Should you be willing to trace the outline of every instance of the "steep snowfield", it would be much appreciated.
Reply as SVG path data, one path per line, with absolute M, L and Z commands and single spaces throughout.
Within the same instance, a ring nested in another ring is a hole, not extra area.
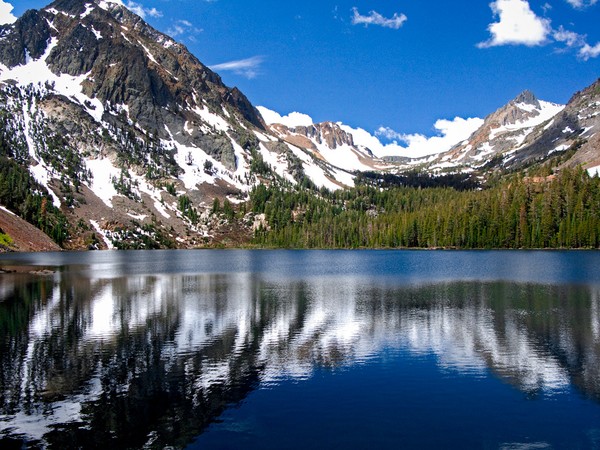
M 538 109 L 531 105 L 523 103 L 515 105 L 520 109 L 527 112 L 538 111 L 538 115 L 515 123 L 501 126 L 497 128 L 493 128 L 490 133 L 490 141 L 507 132 L 512 132 L 520 130 L 523 130 L 523 134 L 516 138 L 515 139 L 518 144 L 522 143 L 528 134 L 537 126 L 551 119 L 564 109 L 566 105 L 560 105 L 544 101 L 539 101 L 541 108 Z
M 0 81 L 15 80 L 22 86 L 32 85 L 37 86 L 42 90 L 53 91 L 66 97 L 80 104 L 96 121 L 101 122 L 104 111 L 104 107 L 98 99 L 87 97 L 82 91 L 81 83 L 89 78 L 89 74 L 82 75 L 77 77 L 66 74 L 55 75 L 47 65 L 46 60 L 58 43 L 55 37 L 50 42 L 44 54 L 40 58 L 35 60 L 28 57 L 25 65 L 16 66 L 10 69 L 0 63 Z

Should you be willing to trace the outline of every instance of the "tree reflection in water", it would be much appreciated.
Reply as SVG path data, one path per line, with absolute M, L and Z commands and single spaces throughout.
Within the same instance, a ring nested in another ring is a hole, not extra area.
M 18 274 L 4 275 L 0 292 L 0 446 L 5 447 L 100 448 L 157 448 L 186 446 L 229 406 L 240 402 L 254 389 L 292 379 L 309 379 L 315 367 L 333 367 L 365 364 L 385 348 L 402 348 L 414 354 L 433 354 L 441 367 L 466 374 L 492 373 L 531 396 L 563 389 L 573 385 L 588 396 L 600 401 L 600 297 L 598 289 L 585 286 L 520 284 L 505 282 L 447 282 L 419 285 L 374 284 L 365 279 L 346 277 L 315 277 L 304 280 L 271 280 L 255 274 L 129 276 L 120 278 L 99 279 L 66 271 L 49 277 Z

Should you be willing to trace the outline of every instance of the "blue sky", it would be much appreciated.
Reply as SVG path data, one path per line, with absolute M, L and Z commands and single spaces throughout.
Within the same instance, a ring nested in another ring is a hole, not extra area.
M 263 105 L 282 114 L 298 111 L 309 115 L 316 121 L 338 121 L 373 132 L 382 127 L 405 133 L 435 134 L 434 124 L 439 119 L 483 117 L 509 101 L 525 89 L 530 89 L 541 99 L 564 104 L 572 94 L 594 82 L 600 75 L 600 0 L 506 0 L 465 2 L 397 0 L 311 0 L 292 2 L 269 0 L 122 0 L 130 9 L 143 14 L 150 24 L 185 44 L 203 63 L 215 68 L 227 85 L 239 87 L 255 105 Z M 11 13 L 18 17 L 28 8 L 43 8 L 51 0 L 5 0 L 15 6 Z

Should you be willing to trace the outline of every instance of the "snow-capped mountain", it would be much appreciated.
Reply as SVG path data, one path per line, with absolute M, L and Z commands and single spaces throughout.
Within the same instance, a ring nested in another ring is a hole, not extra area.
M 351 133 L 342 129 L 341 124 L 330 122 L 323 122 L 315 124 L 294 126 L 292 127 L 277 123 L 270 124 L 270 129 L 274 134 L 287 143 L 309 150 L 314 157 L 347 171 L 359 171 L 382 170 L 390 167 L 387 164 L 375 157 L 370 149 L 364 146 L 356 145 Z
M 316 186 L 336 189 L 353 185 L 353 176 L 347 171 L 351 166 L 335 167 L 310 149 L 286 141 L 268 129 L 259 112 L 238 89 L 225 86 L 219 76 L 205 66 L 182 45 L 151 27 L 119 2 L 106 0 L 57 0 L 44 9 L 28 11 L 14 23 L 0 26 L 0 113 L 3 119 L 0 136 L 11 151 L 10 157 L 26 165 L 37 181 L 49 191 L 55 206 L 67 211 L 70 224 L 79 224 L 71 246 L 80 247 L 95 233 L 102 237 L 99 247 L 110 247 L 117 242 L 153 240 L 162 244 L 188 246 L 217 240 L 221 220 L 212 214 L 214 198 L 233 203 L 245 198 L 252 187 L 266 178 L 279 177 L 295 185 L 307 176 Z M 250 229 L 237 230 L 242 235 Z
M 563 155 L 563 165 L 573 167 L 579 165 L 585 168 L 591 173 L 596 173 L 600 165 L 600 79 L 587 88 L 573 95 L 563 110 L 549 121 L 539 126 L 525 139 L 524 144 L 514 156 L 506 159 L 504 165 L 511 167 L 517 167 L 543 160 L 554 155 Z
M 483 125 L 466 140 L 457 144 L 448 151 L 441 154 L 428 164 L 431 169 L 452 169 L 471 170 L 480 168 L 499 156 L 505 158 L 515 154 L 526 145 L 527 138 L 533 133 L 537 126 L 546 123 L 563 110 L 565 106 L 539 100 L 530 91 L 525 91 L 513 100 L 485 118 Z
M 500 167 L 507 169 L 518 169 L 536 163 L 542 163 L 552 157 L 561 156 L 560 164 L 570 166 L 581 165 L 592 173 L 597 173 L 600 162 L 600 79 L 586 89 L 575 94 L 565 106 L 537 99 L 531 92 L 525 91 L 516 98 L 487 117 L 483 125 L 466 140 L 459 143 L 449 150 L 435 157 L 420 161 L 428 171 L 484 171 L 488 168 Z

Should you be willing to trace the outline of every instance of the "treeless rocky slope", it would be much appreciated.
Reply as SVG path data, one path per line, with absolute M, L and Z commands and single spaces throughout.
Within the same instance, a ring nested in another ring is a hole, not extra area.
M 12 243 L 8 246 L 0 246 L 0 252 L 11 251 L 20 251 L 24 252 L 31 251 L 56 251 L 61 250 L 59 246 L 40 230 L 17 216 L 0 208 L 0 228 L 1 232 L 8 235 L 12 239 Z

